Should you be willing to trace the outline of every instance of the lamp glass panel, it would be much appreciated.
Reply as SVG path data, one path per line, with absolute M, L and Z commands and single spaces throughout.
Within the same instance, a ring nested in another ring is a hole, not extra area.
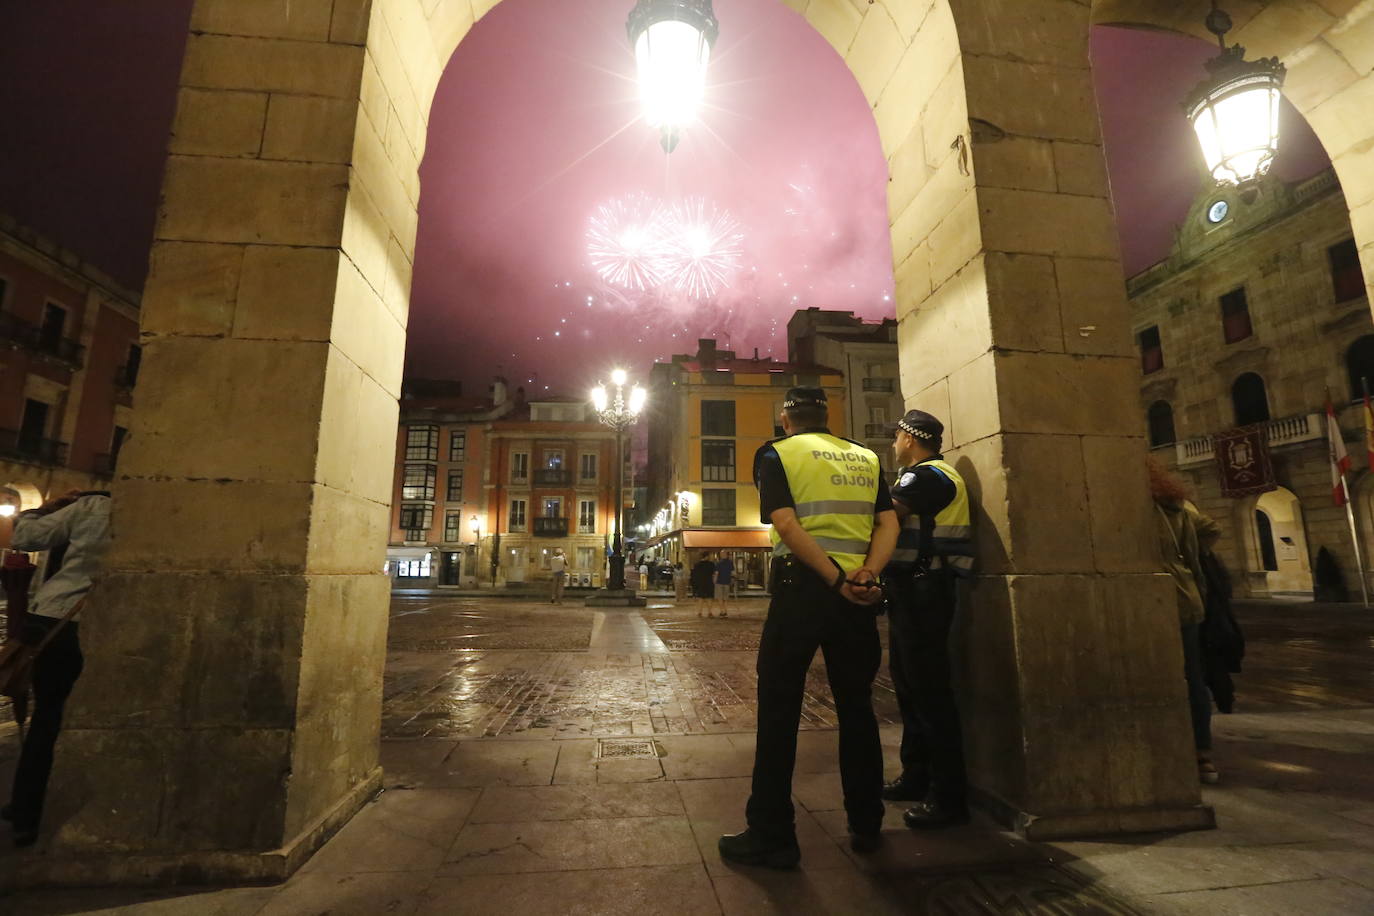
M 1261 177 L 1268 171 L 1278 147 L 1279 90 L 1271 82 L 1265 81 L 1221 92 L 1198 112 L 1193 124 L 1209 170 L 1218 181 L 1238 183 Z
M 677 20 L 664 20 L 652 24 L 639 36 L 635 47 L 640 96 L 646 121 L 653 127 L 686 125 L 693 119 L 703 94 L 705 73 L 711 49 L 703 34 L 693 25 Z

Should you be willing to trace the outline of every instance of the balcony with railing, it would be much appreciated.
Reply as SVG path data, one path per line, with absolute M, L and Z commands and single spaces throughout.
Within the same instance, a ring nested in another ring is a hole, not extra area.
M 1268 446 L 1272 449 L 1322 439 L 1325 435 L 1325 416 L 1319 412 L 1286 417 L 1268 421 L 1264 424 Z M 1194 437 L 1175 443 L 1178 466 L 1183 467 L 1198 465 L 1214 460 L 1216 448 L 1214 435 Z
M 567 537 L 569 532 L 569 518 L 561 518 L 545 517 L 534 519 L 534 535 L 544 537 Z
M 0 429 L 0 456 L 8 459 L 54 467 L 63 466 L 66 461 L 68 447 L 66 443 L 54 440 L 25 435 L 17 431 Z
M 556 468 L 544 468 L 534 470 L 534 486 L 563 487 L 570 486 L 572 482 L 572 471 L 568 469 Z
M 53 358 L 74 368 L 80 368 L 85 348 L 76 341 L 44 333 L 43 329 L 26 321 L 8 312 L 0 312 L 0 338 L 24 349 Z
M 862 381 L 862 387 L 864 392 L 870 392 L 893 393 L 895 390 L 895 380 L 890 378 L 865 377 Z
M 865 439 L 884 439 L 892 437 L 894 426 L 886 423 L 876 424 L 865 424 Z

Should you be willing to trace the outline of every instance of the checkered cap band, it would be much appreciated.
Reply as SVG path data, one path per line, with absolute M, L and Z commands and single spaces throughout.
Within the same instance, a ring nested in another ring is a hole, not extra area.
M 927 441 L 937 441 L 939 437 L 932 433 L 910 424 L 903 418 L 897 421 L 897 426 L 904 431 L 916 438 Z

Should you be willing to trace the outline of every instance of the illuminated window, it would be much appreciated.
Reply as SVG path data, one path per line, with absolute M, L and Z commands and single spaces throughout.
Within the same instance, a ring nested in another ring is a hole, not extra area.
M 449 470 L 448 475 L 446 493 L 446 500 L 449 502 L 461 502 L 463 498 L 463 490 L 464 474 L 463 470 Z
M 518 531 L 524 531 L 526 527 L 527 509 L 527 505 L 526 500 L 520 499 L 512 499 L 509 504 L 508 529 L 513 532 Z
M 410 426 L 407 430 L 406 453 L 406 461 L 437 461 L 439 430 L 438 426 Z
M 402 499 L 411 500 L 433 500 L 435 492 L 436 468 L 432 465 L 406 465 L 404 472 L 402 495 Z

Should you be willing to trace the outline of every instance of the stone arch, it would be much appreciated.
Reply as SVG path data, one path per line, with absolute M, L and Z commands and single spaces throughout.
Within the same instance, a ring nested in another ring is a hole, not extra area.
M 1249 594 L 1253 596 L 1310 597 L 1313 591 L 1312 566 L 1301 502 L 1291 490 L 1281 486 L 1269 492 L 1237 500 L 1234 509 L 1234 529 L 1240 536 L 1240 551 L 1243 567 L 1240 571 Z
M 106 877 L 272 878 L 288 873 L 375 788 L 388 580 L 381 574 L 427 111 L 448 54 L 496 0 L 302 0 L 277 6 L 196 0 L 143 309 L 140 408 L 115 486 L 116 539 L 109 561 L 107 603 L 88 610 L 82 629 L 111 651 L 92 656 L 74 700 L 58 772 L 57 850 L 37 868 Z M 1135 403 L 1137 378 L 1087 52 L 1088 7 L 1077 0 L 992 5 L 980 0 L 788 0 L 843 56 L 872 106 L 887 160 L 903 387 L 909 402 L 946 418 L 948 451 L 980 498 L 981 585 L 964 641 L 973 664 L 963 686 L 970 777 L 983 804 L 1032 836 L 1205 826 L 1179 679 L 1155 677 L 1180 665 L 1172 581 L 1158 572 Z M 251 810 L 222 801 L 228 784 L 259 801 Z M 195 774 L 169 787 L 166 771 Z
M 1371 5 L 1361 0 L 1325 5 L 1298 0 L 1249 0 L 1223 3 L 1235 24 L 1227 40 L 1244 45 L 1250 57 L 1278 56 L 1289 68 L 1283 92 L 1312 128 L 1330 156 L 1350 209 L 1351 222 L 1368 290 L 1374 288 L 1374 126 L 1367 114 L 1374 106 L 1374 38 L 1367 26 Z M 1211 0 L 1163 3 L 1156 0 L 1092 0 L 1093 23 L 1165 29 L 1213 41 L 1203 24 Z

